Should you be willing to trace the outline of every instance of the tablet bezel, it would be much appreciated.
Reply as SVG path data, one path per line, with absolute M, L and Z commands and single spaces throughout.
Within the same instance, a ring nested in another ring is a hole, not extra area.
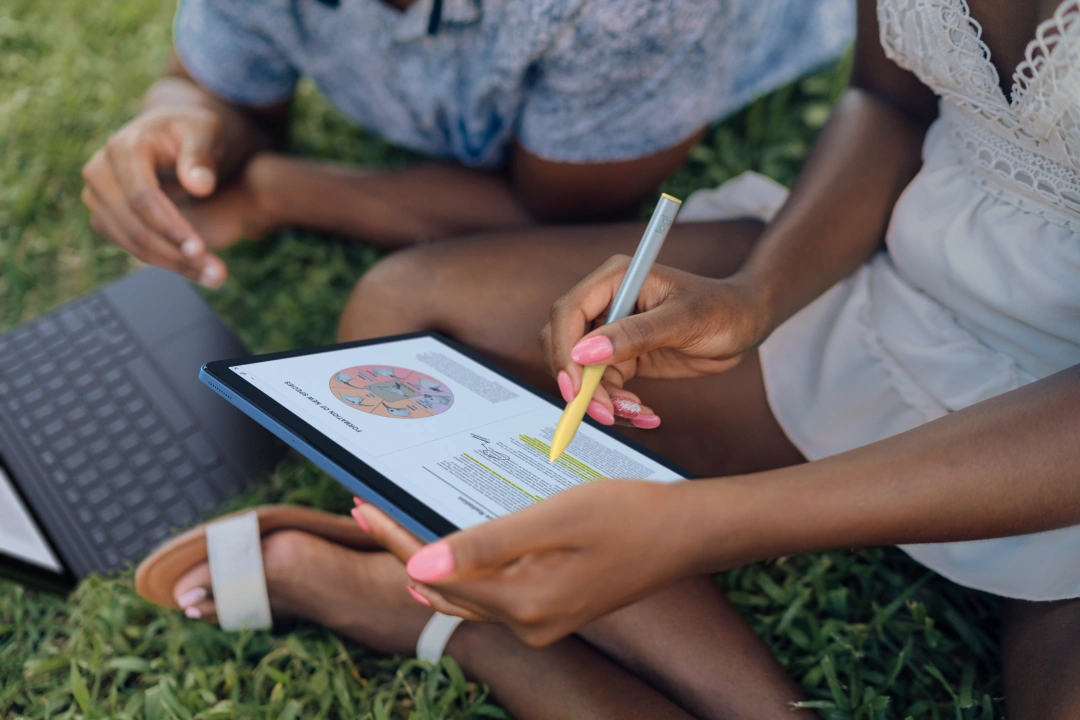
M 210 362 L 203 367 L 203 373 L 227 388 L 246 402 L 241 403 L 228 399 L 295 448 L 302 452 L 341 482 L 345 481 L 336 470 L 341 470 L 359 482 L 359 486 L 375 496 L 364 498 L 376 503 L 400 520 L 412 519 L 414 523 L 405 523 L 429 541 L 456 532 L 459 528 L 392 480 L 365 463 L 350 451 L 331 439 L 235 372 L 230 368 L 353 348 L 384 344 L 420 338 L 432 338 L 490 370 L 522 390 L 530 393 L 561 410 L 563 402 L 511 374 L 470 349 L 438 332 L 423 331 L 373 339 Z M 624 445 L 687 479 L 695 477 L 683 468 L 615 431 L 586 417 L 584 422 Z M 330 466 L 304 451 L 297 440 L 329 462 Z M 264 416 L 253 415 L 245 404 Z M 402 518 L 394 509 L 401 511 L 406 517 Z M 346 483 L 351 491 L 358 489 Z

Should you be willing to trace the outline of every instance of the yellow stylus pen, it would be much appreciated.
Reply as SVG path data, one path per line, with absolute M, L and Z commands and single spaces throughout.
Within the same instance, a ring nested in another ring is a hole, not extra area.
M 612 303 L 605 322 L 610 323 L 628 316 L 634 308 L 641 291 L 681 205 L 681 201 L 664 193 L 656 207 Z M 570 444 L 578 430 L 601 379 L 607 365 L 586 365 L 583 372 L 582 387 L 578 394 L 565 408 L 554 432 L 549 457 L 551 463 L 558 459 Z

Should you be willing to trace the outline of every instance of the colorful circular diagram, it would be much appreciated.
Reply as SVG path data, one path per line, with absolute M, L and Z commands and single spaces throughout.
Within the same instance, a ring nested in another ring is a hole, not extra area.
M 330 380 L 330 389 L 341 402 L 357 410 L 379 416 L 397 418 L 420 418 L 429 417 L 443 413 L 453 405 L 454 399 L 453 393 L 445 383 L 431 376 L 414 370 L 386 365 L 365 365 L 347 368 L 336 373 Z

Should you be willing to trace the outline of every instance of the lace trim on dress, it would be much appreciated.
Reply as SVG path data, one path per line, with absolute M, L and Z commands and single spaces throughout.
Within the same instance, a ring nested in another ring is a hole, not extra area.
M 1072 108 L 1074 112 L 1080 95 L 1080 0 L 1069 0 L 1061 4 L 1053 16 L 1039 25 L 1033 41 L 1027 46 L 1024 59 L 1018 66 L 1013 76 L 1012 103 L 1018 110 L 1020 119 L 1035 137 L 1050 138 L 1054 128 Z
M 1040 24 L 1013 76 L 1012 102 L 1006 100 L 978 22 L 971 18 L 967 0 L 878 0 L 881 41 L 888 57 L 911 71 L 942 97 L 943 116 L 948 115 L 965 164 L 980 187 L 989 193 L 1075 231 L 1080 225 L 1080 0 L 1063 0 L 1052 18 Z
M 1080 232 L 1080 172 L 1004 138 L 983 126 L 979 119 L 947 103 L 942 103 L 942 117 L 948 124 L 962 160 L 982 189 L 1000 199 L 1074 232 Z

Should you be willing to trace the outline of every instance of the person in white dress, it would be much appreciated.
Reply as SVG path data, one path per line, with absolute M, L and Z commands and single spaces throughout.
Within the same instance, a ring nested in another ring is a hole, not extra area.
M 601 226 L 478 237 L 409 250 L 386 259 L 362 280 L 349 307 L 394 307 L 378 316 L 345 313 L 340 337 L 350 339 L 428 328 L 449 332 L 530 379 L 574 397 L 584 364 L 609 365 L 590 413 L 599 423 L 614 424 L 709 480 L 667 485 L 632 481 L 588 484 L 511 515 L 469 529 L 424 547 L 367 504 L 357 510 L 359 521 L 404 561 L 413 597 L 443 613 L 504 624 L 530 647 L 552 645 L 536 671 L 541 684 L 571 666 L 602 672 L 613 662 L 646 679 L 674 704 L 650 706 L 645 716 L 788 718 L 800 692 L 704 574 L 763 559 L 817 550 L 891 544 L 958 583 L 1005 597 L 1001 659 L 1009 720 L 1074 718 L 1080 705 L 1080 213 L 1080 1 L 881 0 L 861 3 L 853 78 L 791 192 L 752 174 L 689 199 L 631 317 L 599 326 L 627 264 L 627 256 L 640 236 L 641 225 Z M 474 634 L 446 648 L 516 713 L 531 714 L 511 682 L 483 666 Z M 441 268 L 430 284 L 401 293 L 400 280 L 427 266 Z M 604 658 L 573 666 L 582 643 L 602 651 Z M 203 568 L 177 584 L 178 595 L 205 581 Z M 492 626 L 464 623 L 470 634 Z

